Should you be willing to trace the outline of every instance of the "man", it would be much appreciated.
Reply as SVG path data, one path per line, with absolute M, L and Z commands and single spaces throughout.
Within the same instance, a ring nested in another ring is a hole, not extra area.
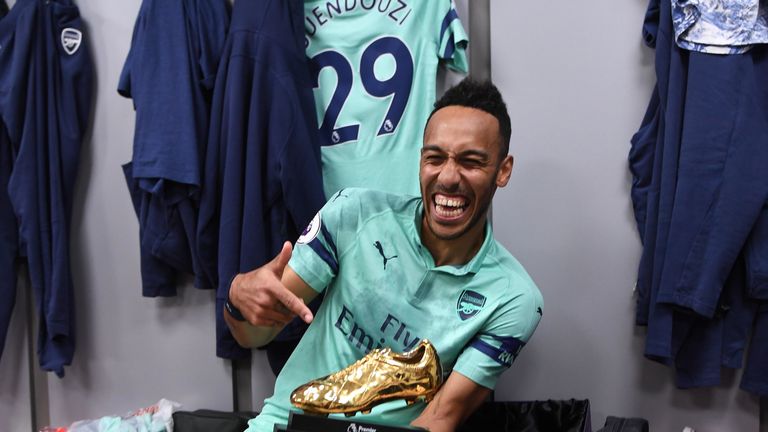
M 344 189 L 333 195 L 298 240 L 294 251 L 288 242 L 273 261 L 250 273 L 238 275 L 232 282 L 226 319 L 238 343 L 253 348 L 267 343 L 295 315 L 312 324 L 277 379 L 274 396 L 266 400 L 263 412 L 249 423 L 251 431 L 272 431 L 274 423 L 287 423 L 290 392 L 303 383 L 342 369 L 360 359 L 373 348 L 389 347 L 396 352 L 408 351 L 424 338 L 429 339 L 438 351 L 447 379 L 429 404 L 395 401 L 376 406 L 365 420 L 424 427 L 432 431 L 452 431 L 481 404 L 535 330 L 542 313 L 542 296 L 521 265 L 493 238 L 487 216 L 495 189 L 507 185 L 514 161 L 508 153 L 510 121 L 501 95 L 491 83 L 478 83 L 467 79 L 451 89 L 437 102 L 425 129 L 420 165 L 421 198 L 400 196 L 360 189 Z M 305 304 L 325 289 L 325 299 L 314 317 Z

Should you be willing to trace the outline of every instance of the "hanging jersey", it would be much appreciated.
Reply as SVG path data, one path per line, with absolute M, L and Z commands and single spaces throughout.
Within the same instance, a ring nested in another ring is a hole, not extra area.
M 139 220 L 142 294 L 149 297 L 176 295 L 177 272 L 196 274 L 195 285 L 202 288 L 213 286 L 205 276 L 196 251 L 197 210 L 202 176 L 203 154 L 207 142 L 212 90 L 229 23 L 229 6 L 227 0 L 186 0 L 180 1 L 144 0 L 135 23 L 130 50 L 123 67 L 118 86 L 120 95 L 133 99 L 136 115 L 132 161 L 123 167 L 133 203 Z
M 395 193 L 418 195 L 418 161 L 424 126 L 435 101 L 437 67 L 442 62 L 456 71 L 467 72 L 466 46 L 467 38 L 451 0 L 311 0 L 304 3 L 304 17 L 306 53 L 311 60 L 315 98 L 321 134 L 324 186 L 326 197 L 345 187 L 367 187 Z
M 230 19 L 227 0 L 188 0 L 182 1 L 144 0 L 135 23 L 131 46 L 119 79 L 118 92 L 125 97 L 132 98 L 136 109 L 136 119 L 132 160 L 133 178 L 164 179 L 188 185 L 199 186 L 201 182 L 202 156 L 207 139 L 211 94 Z M 154 185 L 145 185 L 146 190 Z

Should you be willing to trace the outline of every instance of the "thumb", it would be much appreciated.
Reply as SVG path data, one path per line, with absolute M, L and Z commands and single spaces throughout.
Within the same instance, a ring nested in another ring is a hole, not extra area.
M 292 255 L 292 245 L 290 241 L 285 241 L 279 254 L 275 257 L 271 263 L 271 267 L 274 272 L 278 277 L 282 277 L 284 270 Z

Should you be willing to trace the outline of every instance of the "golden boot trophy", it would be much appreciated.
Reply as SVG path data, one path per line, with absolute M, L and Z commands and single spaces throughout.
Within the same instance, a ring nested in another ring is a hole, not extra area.
M 364 357 L 342 370 L 327 376 L 313 380 L 298 387 L 291 395 L 291 403 L 307 413 L 325 415 L 333 413 L 342 413 L 349 417 L 358 412 L 368 414 L 375 405 L 403 398 L 409 405 L 420 399 L 430 402 L 442 383 L 442 370 L 438 355 L 434 347 L 428 340 L 424 339 L 411 351 L 400 354 L 392 352 L 390 348 L 373 350 Z

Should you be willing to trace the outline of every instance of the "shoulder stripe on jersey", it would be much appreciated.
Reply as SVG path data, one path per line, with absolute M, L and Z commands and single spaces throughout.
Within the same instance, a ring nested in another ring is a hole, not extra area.
M 455 51 L 455 44 L 453 36 L 451 36 L 451 37 L 447 44 L 444 52 L 442 56 L 442 58 L 447 60 L 452 58 Z
M 338 257 L 338 252 L 334 241 L 333 238 L 330 233 L 325 226 L 326 225 L 321 225 L 321 231 L 326 241 L 326 242 L 330 248 L 333 255 L 333 256 Z
M 501 342 L 500 346 L 496 347 L 481 339 L 481 336 L 477 336 L 470 342 L 470 346 L 485 354 L 492 359 L 501 365 L 506 367 L 510 367 L 525 344 L 525 343 L 514 337 L 503 337 L 488 335 L 497 341 Z
M 439 40 L 442 41 L 445 32 L 446 32 L 453 20 L 458 19 L 458 15 L 455 9 L 451 8 L 448 12 L 444 18 L 441 24 L 440 36 Z
M 308 243 L 308 244 L 317 255 L 330 267 L 334 274 L 338 274 L 338 263 L 336 259 L 334 254 L 330 253 L 319 240 L 317 237 Z

